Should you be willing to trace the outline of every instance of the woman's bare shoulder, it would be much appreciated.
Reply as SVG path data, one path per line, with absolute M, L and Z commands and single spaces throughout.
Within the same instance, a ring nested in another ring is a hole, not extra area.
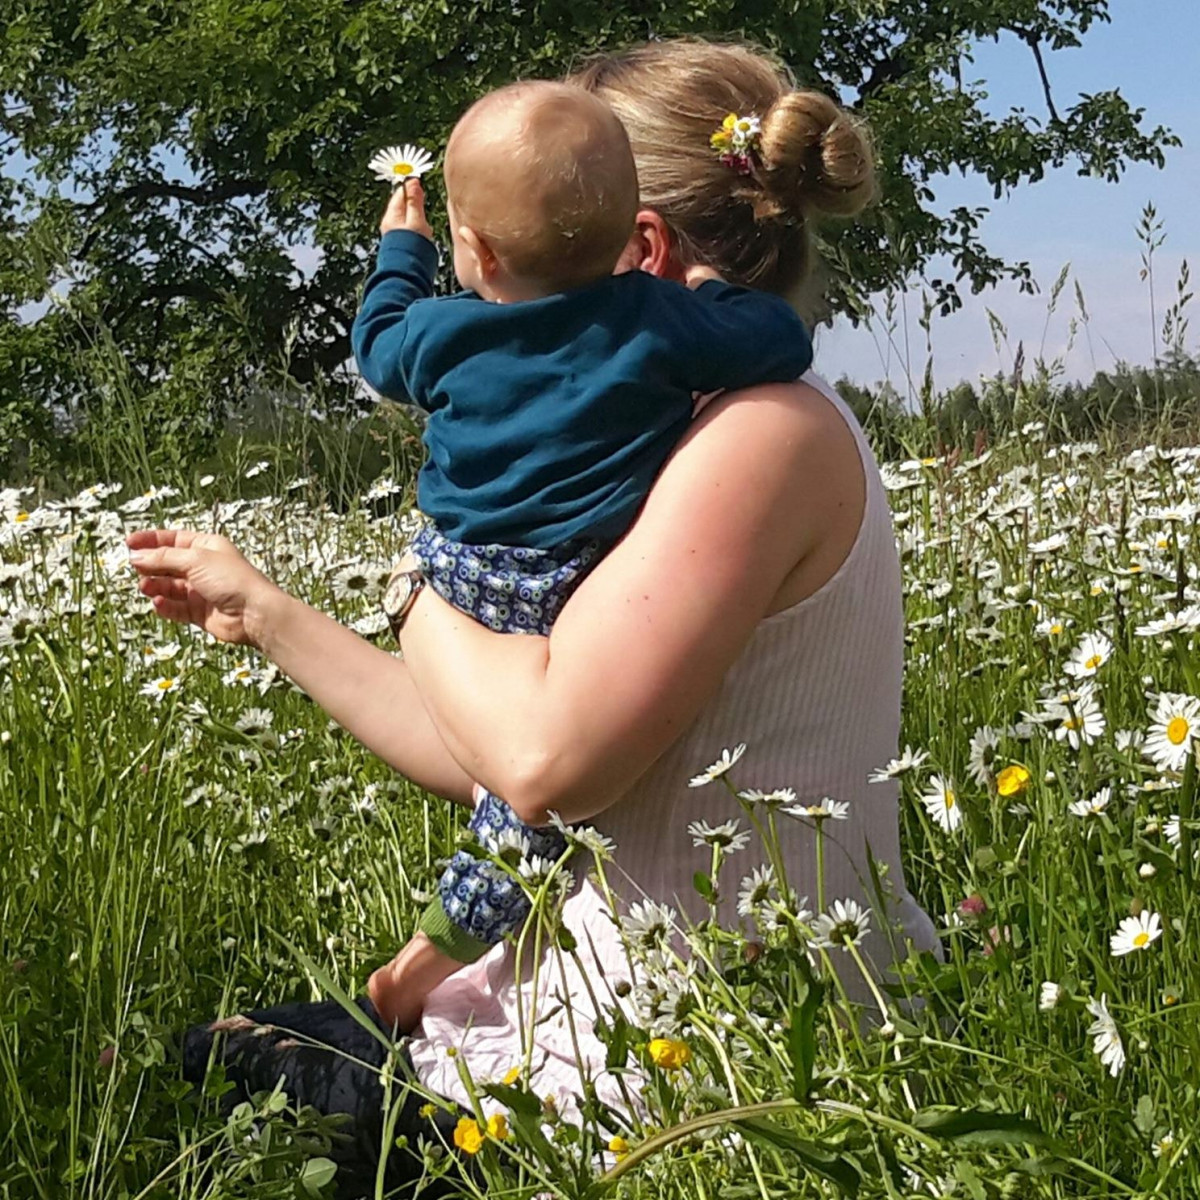
M 857 440 L 843 413 L 821 390 L 805 382 L 756 386 L 723 396 L 707 407 L 693 424 L 679 451 L 692 457 L 695 471 L 719 469 L 774 492 L 774 499 L 791 514 L 785 533 L 793 563 L 771 606 L 771 612 L 786 608 L 814 593 L 834 575 L 854 545 L 866 506 L 866 478 Z

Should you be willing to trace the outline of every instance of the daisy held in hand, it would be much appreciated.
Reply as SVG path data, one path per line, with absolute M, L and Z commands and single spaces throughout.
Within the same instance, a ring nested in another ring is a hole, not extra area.
M 432 167 L 434 162 L 433 156 L 423 149 L 413 144 L 407 143 L 403 145 L 394 145 L 379 152 L 371 160 L 367 167 L 374 173 L 377 180 L 395 185 L 403 185 L 408 179 L 418 179 Z

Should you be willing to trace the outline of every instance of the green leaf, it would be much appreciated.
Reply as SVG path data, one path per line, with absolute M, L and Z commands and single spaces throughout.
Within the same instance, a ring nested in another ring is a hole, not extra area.
M 811 1089 L 816 1057 L 816 1045 L 815 1022 L 823 998 L 824 986 L 816 981 L 801 985 L 799 1002 L 792 1007 L 790 1027 L 788 1031 L 788 1046 L 792 1068 L 792 1090 L 794 1098 L 803 1102 Z
M 766 1119 L 750 1118 L 735 1122 L 747 1138 L 762 1142 L 795 1155 L 810 1171 L 836 1185 L 844 1196 L 856 1197 L 862 1182 L 861 1172 L 855 1163 L 843 1155 L 826 1150 L 817 1143 L 804 1139 Z
M 337 1165 L 328 1158 L 318 1157 L 306 1161 L 301 1168 L 298 1179 L 301 1188 L 310 1196 L 318 1197 L 321 1193 L 333 1180 L 337 1171 Z
M 1143 1094 L 1138 1100 L 1135 1108 L 1134 1123 L 1139 1132 L 1147 1137 L 1153 1134 L 1155 1126 L 1156 1116 L 1154 1103 L 1149 1095 Z
M 928 1134 L 959 1145 L 990 1146 L 1025 1144 L 1032 1145 L 1049 1145 L 1053 1140 L 1031 1121 L 1017 1114 L 971 1109 L 956 1109 L 925 1110 L 913 1116 L 912 1125 Z
M 696 871 L 693 877 L 693 884 L 696 891 L 702 898 L 709 902 L 713 901 L 715 894 L 715 889 L 711 878 L 706 872 Z

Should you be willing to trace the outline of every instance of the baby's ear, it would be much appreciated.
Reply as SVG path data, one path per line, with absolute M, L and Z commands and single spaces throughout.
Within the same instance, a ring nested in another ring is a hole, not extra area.
M 480 277 L 485 281 L 493 278 L 499 268 L 499 260 L 486 239 L 473 228 L 463 225 L 458 228 L 458 236 L 462 245 L 466 247 L 475 260 Z

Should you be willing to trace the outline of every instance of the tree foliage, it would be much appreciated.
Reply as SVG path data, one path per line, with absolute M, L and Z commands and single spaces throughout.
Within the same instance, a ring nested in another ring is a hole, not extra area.
M 932 180 L 954 169 L 980 173 L 1002 193 L 1065 163 L 1112 181 L 1131 160 L 1161 163 L 1172 138 L 1112 89 L 1064 100 L 1054 94 L 1042 51 L 1077 46 L 1093 24 L 1107 20 L 1107 0 L 641 0 L 621 5 L 587 0 L 193 0 L 0 0 L 0 393 L 0 439 L 46 432 L 50 412 L 71 412 L 79 399 L 90 325 L 106 329 L 125 359 L 127 387 L 164 428 L 202 427 L 276 365 L 298 382 L 337 380 L 348 355 L 347 335 L 383 197 L 363 169 L 371 153 L 384 144 L 418 137 L 431 148 L 442 145 L 457 114 L 484 90 L 521 75 L 554 75 L 591 50 L 672 34 L 747 35 L 780 51 L 803 82 L 825 89 L 865 113 L 876 129 L 884 181 L 882 202 L 867 219 L 828 235 L 839 304 L 901 279 L 945 254 L 954 272 L 931 282 L 942 307 L 953 308 L 961 285 L 977 289 L 1004 277 L 1028 278 L 1027 267 L 993 257 L 979 239 L 983 209 L 936 210 Z M 972 44 L 998 37 L 1021 39 L 1035 58 L 1045 85 L 1024 107 L 996 115 L 988 106 L 986 83 L 973 82 Z M 71 291 L 71 304 L 30 310 L 54 289 Z M 195 381 L 207 394 L 197 409 Z

